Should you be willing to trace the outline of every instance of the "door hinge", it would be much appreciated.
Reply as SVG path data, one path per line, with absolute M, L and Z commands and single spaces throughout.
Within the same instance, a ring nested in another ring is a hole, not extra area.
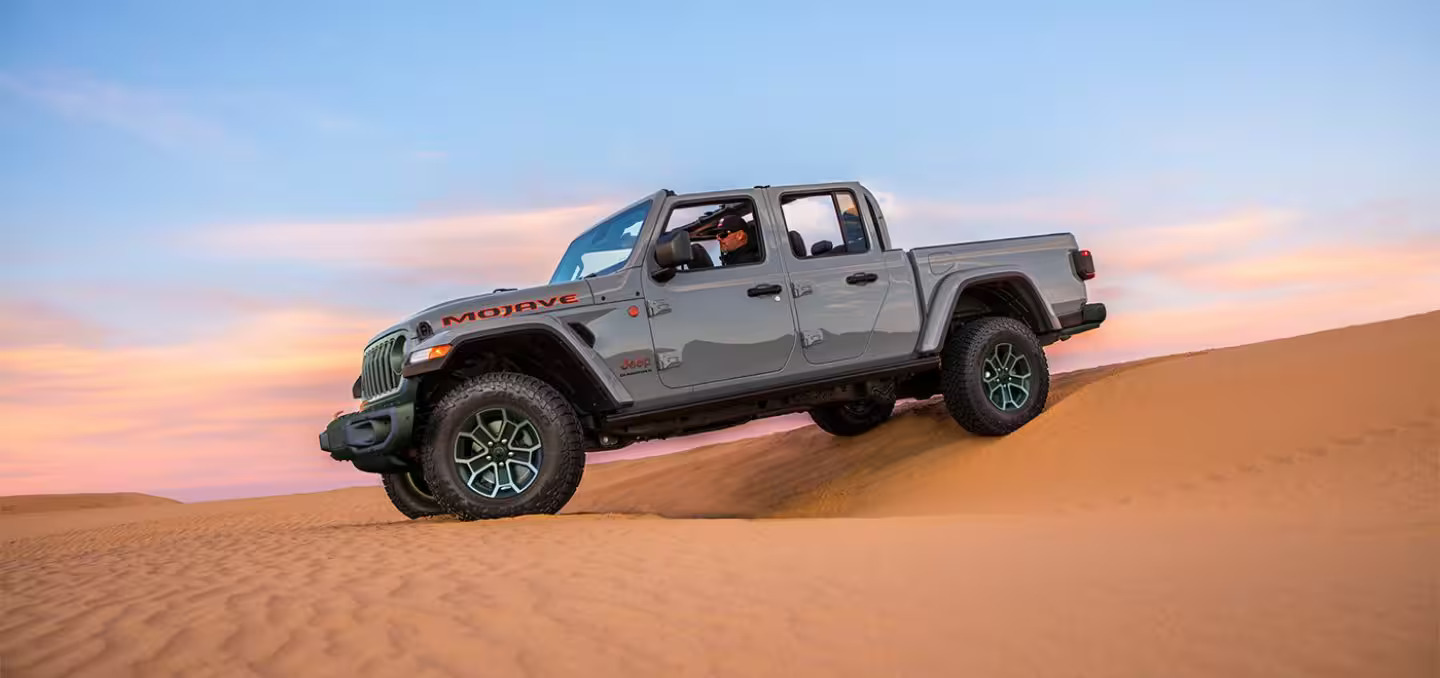
M 658 369 L 663 370 L 669 369 L 679 365 L 681 362 L 681 357 L 678 351 L 657 351 L 658 365 Z
M 802 332 L 802 343 L 804 347 L 809 347 L 817 344 L 823 342 L 824 339 L 823 332 L 818 330 L 806 330 Z
M 813 291 L 812 285 L 808 283 L 804 283 L 792 282 L 792 296 L 796 298 L 811 294 Z
M 649 299 L 646 301 L 648 316 L 652 317 L 670 312 L 671 308 L 668 302 L 662 299 Z

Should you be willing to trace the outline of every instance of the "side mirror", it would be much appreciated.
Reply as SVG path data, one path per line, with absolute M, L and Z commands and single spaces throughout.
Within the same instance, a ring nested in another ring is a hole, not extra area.
M 655 259 L 661 268 L 652 274 L 653 278 L 662 282 L 673 277 L 678 267 L 690 263 L 693 258 L 689 233 L 683 230 L 676 232 L 667 240 L 657 245 L 654 254 Z
M 817 256 L 822 255 L 830 251 L 833 247 L 832 243 L 827 240 L 821 240 L 814 243 L 811 248 L 811 256 Z

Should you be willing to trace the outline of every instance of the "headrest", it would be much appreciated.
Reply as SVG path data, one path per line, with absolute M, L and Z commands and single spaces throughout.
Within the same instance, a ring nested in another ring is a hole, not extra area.
M 805 243 L 801 234 L 793 230 L 788 232 L 789 239 L 792 250 L 796 258 L 806 258 L 806 252 Z

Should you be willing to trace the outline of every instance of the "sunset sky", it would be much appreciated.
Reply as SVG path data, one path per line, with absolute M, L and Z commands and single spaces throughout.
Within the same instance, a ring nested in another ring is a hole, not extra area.
M 1067 230 L 1094 251 L 1099 273 L 1090 290 L 1112 314 L 1104 328 L 1050 349 L 1057 370 L 1272 338 L 1440 309 L 1440 2 L 784 3 L 672 3 L 0 2 L 0 230 L 0 493 L 139 491 L 192 500 L 316 490 L 377 481 L 321 453 L 315 436 L 348 398 L 364 340 L 396 318 L 450 297 L 543 281 L 573 234 L 645 192 L 861 179 L 880 194 L 902 247 Z M 729 432 L 732 436 L 805 421 L 793 418 Z

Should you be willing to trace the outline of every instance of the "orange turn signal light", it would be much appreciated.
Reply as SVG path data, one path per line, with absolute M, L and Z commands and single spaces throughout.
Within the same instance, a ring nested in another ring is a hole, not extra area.
M 633 305 L 628 308 L 628 315 L 633 318 L 634 317 L 638 317 L 639 313 L 638 307 Z
M 444 357 L 450 352 L 452 347 L 449 345 L 441 345 L 430 348 L 427 355 L 427 360 L 431 360 Z

